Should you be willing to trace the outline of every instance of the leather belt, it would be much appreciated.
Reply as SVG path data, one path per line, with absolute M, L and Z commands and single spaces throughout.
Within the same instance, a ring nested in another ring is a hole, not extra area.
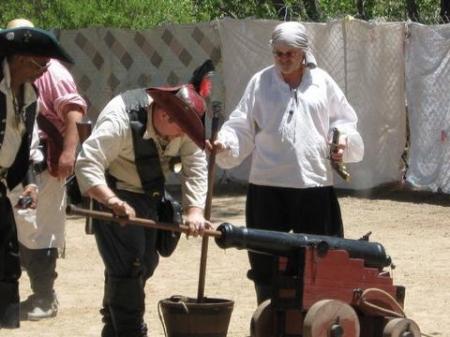
M 4 201 L 7 196 L 7 191 L 5 177 L 6 179 L 7 169 L 0 167 L 0 202 L 4 202 Z
M 39 174 L 46 170 L 47 169 L 47 165 L 46 161 L 40 161 L 42 162 L 35 163 L 33 164 L 33 168 L 36 173 Z
M 0 166 L 0 180 L 3 180 L 5 177 L 6 179 L 6 177 L 8 170 L 7 168 L 4 168 Z

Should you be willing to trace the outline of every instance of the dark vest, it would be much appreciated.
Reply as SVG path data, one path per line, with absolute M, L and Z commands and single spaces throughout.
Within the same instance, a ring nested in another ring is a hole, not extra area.
M 165 179 L 162 170 L 159 155 L 153 139 L 142 139 L 146 130 L 147 120 L 148 95 L 146 94 L 145 89 L 134 89 L 122 93 L 121 96 L 125 104 L 126 111 L 129 115 L 135 158 L 135 162 L 142 186 L 145 193 L 154 198 L 161 198 L 164 194 L 164 187 Z
M 36 102 L 34 102 L 25 109 L 25 132 L 22 138 L 21 144 L 14 161 L 12 165 L 8 168 L 8 172 L 6 177 L 7 185 L 10 190 L 19 184 L 25 177 L 30 167 L 30 147 L 31 143 L 36 112 Z M 3 143 L 6 126 L 6 96 L 0 91 L 0 148 L 2 147 Z M 3 78 L 3 74 L 0 69 L 0 82 Z M 2 59 L 0 57 L 0 64 L 2 63 Z
M 143 139 L 147 124 L 147 117 L 148 97 L 144 89 L 136 89 L 125 92 L 121 95 L 126 107 L 126 110 L 129 115 L 130 123 L 132 134 L 136 168 L 144 191 L 151 198 L 158 203 L 156 204 L 159 221 L 178 224 L 182 223 L 182 210 L 181 205 L 172 198 L 169 193 L 165 192 L 164 187 L 165 179 L 162 170 L 159 155 L 155 144 L 152 139 Z M 180 233 L 163 230 L 157 230 L 157 237 L 155 245 L 156 249 L 161 256 L 167 257 L 171 255 L 176 247 L 180 237 Z

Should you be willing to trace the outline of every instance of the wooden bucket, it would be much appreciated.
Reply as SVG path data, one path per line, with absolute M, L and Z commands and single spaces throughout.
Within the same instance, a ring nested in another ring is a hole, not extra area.
M 197 303 L 197 299 L 180 296 L 173 296 L 166 299 L 160 300 L 158 304 L 160 314 L 160 318 L 163 324 L 166 336 L 171 337 L 226 337 L 231 316 L 234 304 L 232 300 L 213 298 L 204 298 L 203 303 Z

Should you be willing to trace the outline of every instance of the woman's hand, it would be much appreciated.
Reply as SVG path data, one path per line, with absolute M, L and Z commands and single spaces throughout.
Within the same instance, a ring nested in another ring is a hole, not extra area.
M 211 153 L 214 149 L 215 153 L 219 153 L 224 151 L 228 149 L 226 145 L 223 143 L 218 140 L 217 140 L 212 144 L 211 145 L 211 141 L 207 139 L 205 143 L 206 143 L 206 147 L 205 148 L 208 153 Z
M 330 155 L 331 160 L 338 163 L 343 161 L 343 158 L 344 152 L 347 147 L 347 137 L 343 135 L 339 136 L 339 140 L 338 144 L 330 144 L 331 148 Z

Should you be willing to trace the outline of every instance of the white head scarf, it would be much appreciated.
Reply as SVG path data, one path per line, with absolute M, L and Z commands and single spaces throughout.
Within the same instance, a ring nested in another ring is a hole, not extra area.
M 304 26 L 298 22 L 290 21 L 288 22 L 284 22 L 276 26 L 272 33 L 272 37 L 269 43 L 273 46 L 279 43 L 284 43 L 288 45 L 293 47 L 302 49 L 305 54 L 305 62 L 308 67 L 313 68 L 317 66 L 315 58 L 310 49 L 308 37 Z

